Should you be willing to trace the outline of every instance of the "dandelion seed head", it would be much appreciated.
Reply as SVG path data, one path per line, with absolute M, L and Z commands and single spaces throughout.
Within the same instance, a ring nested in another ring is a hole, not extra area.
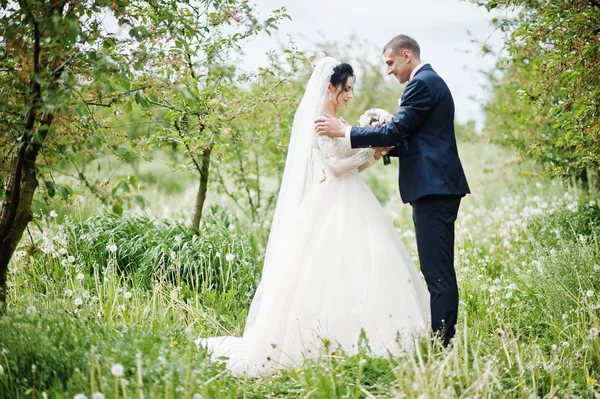
M 82 281 L 84 278 L 85 277 L 83 273 L 78 273 L 76 277 L 76 278 L 78 281 Z
M 27 307 L 26 312 L 29 315 L 35 315 L 37 312 L 37 310 L 35 306 L 32 305 Z
M 234 260 L 235 256 L 233 254 L 229 253 L 226 256 L 227 263 L 228 262 L 230 262 Z
M 132 297 L 132 293 L 128 291 L 124 293 L 124 298 L 126 299 L 130 299 Z
M 115 363 L 111 368 L 111 374 L 116 377 L 123 377 L 124 373 L 124 366 L 119 363 Z
M 81 306 L 83 303 L 83 301 L 81 297 L 78 297 L 74 299 L 74 304 L 77 306 Z
M 595 293 L 591 290 L 587 290 L 586 292 L 586 296 L 588 297 L 592 297 L 594 294 Z
M 56 211 L 55 210 L 51 210 L 50 215 L 50 217 L 54 218 L 58 217 L 58 215 Z

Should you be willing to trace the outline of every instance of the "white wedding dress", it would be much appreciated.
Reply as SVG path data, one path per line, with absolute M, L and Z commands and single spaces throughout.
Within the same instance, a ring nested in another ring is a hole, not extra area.
M 214 360 L 225 360 L 233 375 L 262 376 L 277 373 L 281 368 L 300 368 L 305 357 L 313 357 L 340 347 L 349 355 L 360 351 L 359 338 L 365 336 L 371 356 L 397 355 L 414 348 L 414 339 L 428 333 L 430 320 L 429 294 L 422 278 L 390 220 L 373 194 L 358 174 L 358 169 L 374 164 L 373 149 L 352 150 L 347 140 L 315 135 L 313 123 L 323 99 L 335 60 L 327 57 L 318 64 L 308 84 L 294 121 L 283 179 L 266 252 L 261 281 L 251 305 L 243 337 L 200 338 L 196 342 L 208 350 Z M 327 179 L 320 183 L 323 172 Z

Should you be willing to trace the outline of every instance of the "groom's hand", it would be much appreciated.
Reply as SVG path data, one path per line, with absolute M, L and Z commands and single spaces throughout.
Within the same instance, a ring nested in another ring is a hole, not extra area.
M 317 133 L 321 134 L 326 135 L 330 137 L 345 137 L 345 128 L 344 124 L 337 119 L 325 113 L 324 115 L 319 118 L 315 121 Z

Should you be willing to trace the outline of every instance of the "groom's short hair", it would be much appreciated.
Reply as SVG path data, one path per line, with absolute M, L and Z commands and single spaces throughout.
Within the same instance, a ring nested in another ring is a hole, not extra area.
M 402 34 L 400 34 L 391 39 L 384 47 L 382 53 L 385 53 L 388 49 L 392 50 L 394 54 L 399 55 L 404 50 L 409 50 L 415 55 L 420 58 L 420 47 L 416 40 L 409 36 Z

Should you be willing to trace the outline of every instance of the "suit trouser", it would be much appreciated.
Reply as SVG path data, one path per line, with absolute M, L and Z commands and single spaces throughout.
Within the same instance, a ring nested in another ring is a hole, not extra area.
M 441 338 L 446 347 L 455 333 L 455 326 L 457 321 L 459 293 L 454 266 L 454 224 L 457 217 L 461 196 L 449 195 L 430 195 L 418 199 L 412 202 L 414 223 L 421 270 L 426 280 L 430 296 L 432 331 Z

